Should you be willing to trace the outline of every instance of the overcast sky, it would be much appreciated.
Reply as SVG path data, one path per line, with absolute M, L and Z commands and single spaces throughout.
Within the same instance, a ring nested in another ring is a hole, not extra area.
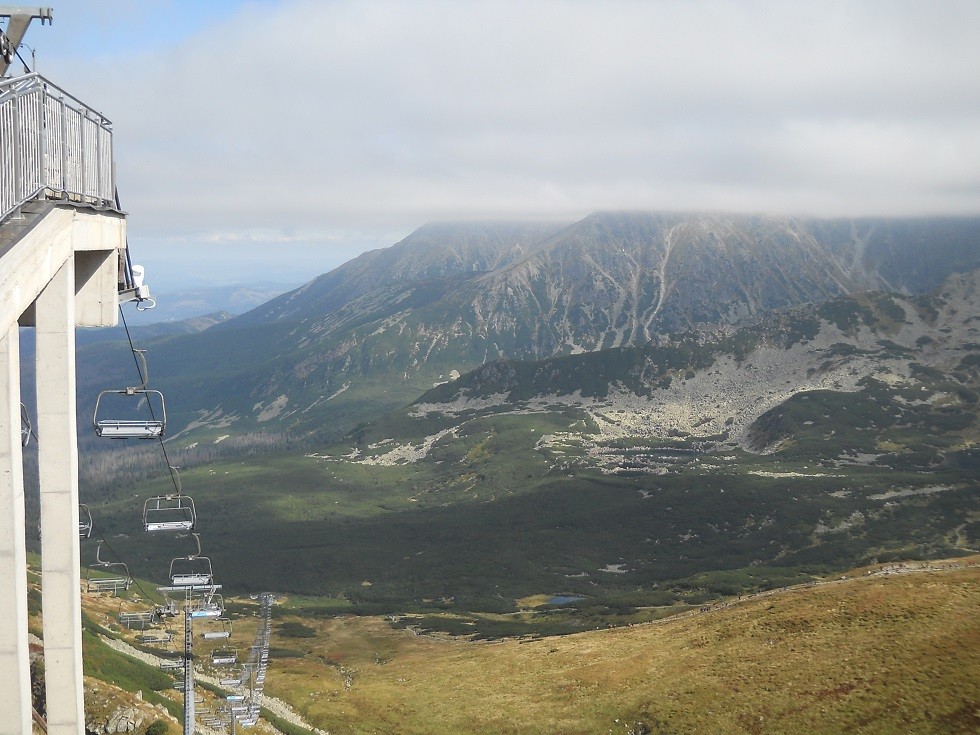
M 220 282 L 261 278 L 300 283 L 370 248 L 390 245 L 427 221 L 451 219 L 578 219 L 597 209 L 720 210 L 819 215 L 906 215 L 980 212 L 980 2 L 882 2 L 549 1 L 206 0 L 47 0 L 54 8 L 53 26 L 32 25 L 25 42 L 36 49 L 38 70 L 113 120 L 118 179 L 134 254 L 148 265 L 148 281 L 199 280 L 212 271 Z

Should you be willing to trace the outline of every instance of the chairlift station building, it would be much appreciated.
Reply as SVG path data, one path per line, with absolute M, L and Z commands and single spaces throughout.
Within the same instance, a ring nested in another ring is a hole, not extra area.
M 82 653 L 74 327 L 116 325 L 121 288 L 125 298 L 126 218 L 115 203 L 111 121 L 36 73 L 4 78 L 30 20 L 51 21 L 51 9 L 0 7 L 0 21 L 7 20 L 0 50 L 0 693 L 0 735 L 31 733 L 31 696 L 28 649 L 25 520 L 19 339 L 20 326 L 36 330 L 36 418 L 32 425 L 38 437 L 42 566 L 42 601 L 48 732 L 52 735 L 84 735 Z

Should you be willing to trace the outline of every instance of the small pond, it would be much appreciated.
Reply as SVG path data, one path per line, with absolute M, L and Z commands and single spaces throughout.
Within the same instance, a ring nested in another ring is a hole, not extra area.
M 546 604 L 553 605 L 563 605 L 572 603 L 584 599 L 582 596 L 560 595 L 556 595 L 549 599 Z

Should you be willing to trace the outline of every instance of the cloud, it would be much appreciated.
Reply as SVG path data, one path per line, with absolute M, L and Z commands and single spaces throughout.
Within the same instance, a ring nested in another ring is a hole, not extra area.
M 575 218 L 597 209 L 734 209 L 826 215 L 977 212 L 980 163 L 980 5 L 972 2 L 591 2 L 564 1 L 463 3 L 426 1 L 222 3 L 200 18 L 189 3 L 163 3 L 158 15 L 133 3 L 108 4 L 134 12 L 131 35 L 147 44 L 104 42 L 100 54 L 60 58 L 48 74 L 97 104 L 114 122 L 120 185 L 132 228 L 158 238 L 253 232 L 271 242 L 291 231 L 314 233 L 409 230 L 429 219 L 530 217 Z M 80 29 L 87 18 L 68 15 Z

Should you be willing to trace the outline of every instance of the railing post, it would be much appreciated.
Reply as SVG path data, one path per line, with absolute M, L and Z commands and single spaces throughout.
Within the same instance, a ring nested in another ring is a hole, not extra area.
M 15 201 L 21 201 L 23 197 L 23 150 L 21 128 L 20 103 L 18 98 L 13 99 L 13 151 L 14 159 L 13 163 L 14 171 L 14 197 Z
M 87 115 L 87 111 L 80 112 L 79 135 L 79 146 L 80 180 L 79 193 L 82 201 L 85 201 L 87 186 L 86 144 L 85 138 Z
M 41 170 L 41 176 L 40 178 L 43 188 L 48 188 L 48 182 L 49 178 L 48 169 L 48 147 L 47 132 L 49 128 L 48 111 L 47 103 L 48 99 L 47 89 L 46 85 L 42 85 L 41 89 L 40 108 L 40 132 L 39 130 L 40 141 L 39 145 L 40 157 L 39 165 Z
M 68 131 L 67 128 L 67 105 L 63 94 L 59 98 L 61 109 L 61 127 L 59 144 L 61 161 L 61 184 L 59 188 L 59 192 L 64 193 L 68 191 L 68 171 L 67 148 Z

